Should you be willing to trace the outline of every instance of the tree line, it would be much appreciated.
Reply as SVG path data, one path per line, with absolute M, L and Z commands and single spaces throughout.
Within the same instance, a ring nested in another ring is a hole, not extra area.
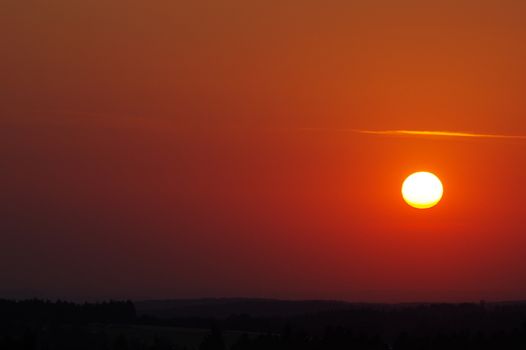
M 441 304 L 363 307 L 350 310 L 336 310 L 292 316 L 271 318 L 252 317 L 248 315 L 232 315 L 223 319 L 195 318 L 162 319 L 137 315 L 134 304 L 130 301 L 112 301 L 96 303 L 77 303 L 34 299 L 21 301 L 9 300 L 0 300 L 0 349 L 11 350 L 243 350 L 510 350 L 526 349 L 526 304 L 508 304 L 487 306 L 483 304 Z M 197 342 L 189 343 L 181 329 L 194 329 L 200 337 Z M 234 339 L 232 330 L 236 330 Z

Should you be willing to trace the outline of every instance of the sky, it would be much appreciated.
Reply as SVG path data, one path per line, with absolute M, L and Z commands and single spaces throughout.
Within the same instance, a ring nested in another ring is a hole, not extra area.
M 255 297 L 391 302 L 526 299 L 526 206 L 526 119 L 525 83 L 526 79 L 526 3 L 515 1 L 296 1 L 247 1 L 109 0 L 102 2 L 71 0 L 28 1 L 6 0 L 0 13 L 0 281 L 0 295 L 20 297 L 108 298 Z M 406 176 L 420 170 L 432 171 L 444 182 L 444 198 L 433 210 L 415 210 L 404 203 L 399 191 Z

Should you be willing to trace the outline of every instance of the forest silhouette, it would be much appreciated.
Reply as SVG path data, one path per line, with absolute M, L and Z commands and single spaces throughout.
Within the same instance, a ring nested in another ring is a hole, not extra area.
M 396 305 L 380 304 L 330 304 L 340 305 L 340 309 L 269 316 L 255 316 L 234 313 L 227 317 L 178 316 L 169 318 L 137 313 L 135 304 L 130 301 L 112 301 L 96 303 L 79 303 L 39 300 L 0 300 L 0 349 L 28 350 L 32 349 L 139 350 L 264 350 L 268 349 L 287 350 L 344 350 L 393 350 L 520 349 L 526 348 L 526 303 L 406 304 Z M 258 305 L 269 305 L 274 301 L 260 301 Z M 301 311 L 301 303 L 295 303 L 297 311 Z

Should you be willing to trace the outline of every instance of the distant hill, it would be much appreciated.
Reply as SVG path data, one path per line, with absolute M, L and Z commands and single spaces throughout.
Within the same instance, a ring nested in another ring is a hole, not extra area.
M 266 299 L 233 298 L 219 299 L 208 298 L 210 299 L 190 299 L 158 300 L 142 301 L 134 302 L 138 315 L 147 315 L 164 318 L 183 317 L 224 318 L 234 314 L 240 315 L 247 314 L 256 317 L 285 317 L 318 312 L 344 310 L 352 309 L 364 304 L 356 304 L 339 301 L 312 300 L 298 301 Z
M 246 298 L 205 298 L 201 299 L 181 299 L 134 301 L 138 316 L 147 315 L 162 318 L 224 318 L 234 315 L 249 315 L 253 317 L 291 317 L 309 314 L 357 310 L 365 308 L 369 310 L 379 309 L 392 311 L 396 309 L 429 305 L 480 305 L 487 309 L 503 306 L 524 306 L 526 301 L 514 301 L 470 303 L 453 304 L 449 303 L 408 303 L 392 304 L 370 303 L 357 303 L 329 300 L 289 300 Z

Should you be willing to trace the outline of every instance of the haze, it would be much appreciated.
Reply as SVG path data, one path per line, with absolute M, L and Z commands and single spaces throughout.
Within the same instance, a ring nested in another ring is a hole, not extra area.
M 6 0 L 0 15 L 0 141 L 0 282 L 2 295 L 83 298 L 158 298 L 220 296 L 333 299 L 357 301 L 488 300 L 523 299 L 526 288 L 524 261 L 526 141 L 520 138 L 484 139 L 470 138 L 398 137 L 355 133 L 347 130 L 415 130 L 502 135 L 526 135 L 524 85 L 526 78 L 526 4 L 515 1 L 358 2 L 340 1 L 110 1 L 51 0 L 46 2 Z M 441 204 L 426 212 L 412 210 L 402 200 L 399 189 L 405 176 L 420 170 L 432 171 L 444 181 L 445 193 Z

